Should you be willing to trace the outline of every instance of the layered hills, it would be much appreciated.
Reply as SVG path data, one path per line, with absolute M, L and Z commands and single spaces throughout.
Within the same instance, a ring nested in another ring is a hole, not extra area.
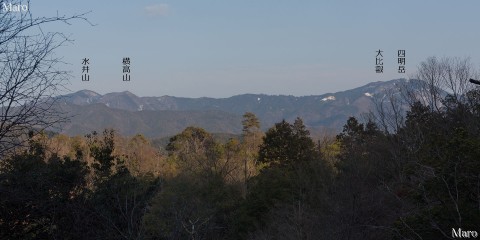
M 124 135 L 144 134 L 149 137 L 156 138 L 170 136 L 179 132 L 190 125 L 205 128 L 208 132 L 236 134 L 241 133 L 241 125 L 242 115 L 246 112 L 254 112 L 260 120 L 262 128 L 266 129 L 283 119 L 291 122 L 297 117 L 301 117 L 308 128 L 314 133 L 327 130 L 336 132 L 340 130 L 350 116 L 359 116 L 374 109 L 374 99 L 383 97 L 388 92 L 395 94 L 399 93 L 401 84 L 409 83 L 406 79 L 397 79 L 383 82 L 373 82 L 360 87 L 340 92 L 300 97 L 283 95 L 245 94 L 224 98 L 188 98 L 168 96 L 152 97 L 140 97 L 130 92 L 121 92 L 109 93 L 102 95 L 90 90 L 84 90 L 59 97 L 62 110 L 70 115 L 70 122 L 62 126 L 62 132 L 71 135 L 82 135 L 95 130 L 99 131 L 105 128 L 114 128 Z

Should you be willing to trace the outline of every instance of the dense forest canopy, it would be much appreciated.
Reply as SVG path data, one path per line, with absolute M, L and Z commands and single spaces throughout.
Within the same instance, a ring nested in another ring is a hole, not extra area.
M 366 239 L 451 239 L 453 234 L 474 234 L 479 231 L 480 211 L 480 89 L 465 84 L 474 71 L 462 75 L 470 62 L 451 58 L 444 59 L 428 58 L 419 68 L 419 79 L 423 81 L 424 92 L 409 92 L 408 86 L 404 86 L 404 101 L 411 103 L 408 111 L 391 114 L 395 106 L 381 103 L 364 121 L 350 117 L 339 135 L 314 141 L 300 118 L 291 123 L 282 120 L 262 133 L 257 116 L 245 112 L 241 137 L 220 141 L 204 129 L 192 126 L 172 137 L 164 149 L 143 136 L 123 137 L 111 130 L 74 137 L 57 134 L 31 134 L 26 145 L 0 159 L 0 238 L 5 239 Z M 451 87 L 448 96 L 437 96 L 437 88 Z
M 62 62 L 54 51 L 71 40 L 62 33 L 43 31 L 41 27 L 53 22 L 70 24 L 75 19 L 89 22 L 81 15 L 33 18 L 29 11 L 13 15 L 3 10 L 0 18 L 0 239 L 252 239 L 447 239 L 477 237 L 480 228 L 480 89 L 467 81 L 480 76 L 468 58 L 428 58 L 419 65 L 415 81 L 405 83 L 398 92 L 387 92 L 375 101 L 376 108 L 362 120 L 351 116 L 337 135 L 314 140 L 301 118 L 276 123 L 263 133 L 258 116 L 248 111 L 243 116 L 241 136 L 220 141 L 215 135 L 197 126 L 189 126 L 170 138 L 165 148 L 142 135 L 122 136 L 111 129 L 99 129 L 83 136 L 69 136 L 45 131 L 56 124 L 67 120 L 66 116 L 55 108 L 55 95 L 68 77 L 68 73 L 56 67 Z

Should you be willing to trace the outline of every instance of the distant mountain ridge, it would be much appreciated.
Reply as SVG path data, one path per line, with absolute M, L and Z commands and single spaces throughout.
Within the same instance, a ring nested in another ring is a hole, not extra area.
M 116 128 L 123 134 L 129 135 L 141 133 L 151 137 L 163 137 L 177 133 L 190 125 L 202 127 L 212 132 L 241 133 L 241 116 L 246 112 L 253 112 L 258 116 L 264 129 L 271 127 L 273 124 L 282 120 L 292 121 L 297 117 L 301 117 L 308 128 L 314 132 L 330 129 L 337 131 L 344 125 L 349 116 L 358 116 L 373 109 L 373 97 L 384 95 L 386 91 L 399 91 L 399 86 L 409 80 L 401 79 L 382 82 L 373 82 L 360 87 L 344 91 L 319 95 L 297 97 L 282 95 L 248 94 L 238 95 L 227 98 L 187 98 L 167 96 L 155 97 L 139 97 L 130 92 L 110 93 L 102 95 L 90 90 L 84 90 L 69 94 L 60 97 L 65 110 L 73 115 L 71 123 L 64 126 L 64 132 L 68 134 L 83 134 L 89 131 L 112 127 Z

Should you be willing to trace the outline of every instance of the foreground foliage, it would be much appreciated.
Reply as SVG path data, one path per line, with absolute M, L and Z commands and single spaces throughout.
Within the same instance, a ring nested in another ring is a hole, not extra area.
M 373 120 L 362 123 L 353 117 L 348 120 L 341 134 L 329 140 L 317 143 L 312 140 L 301 119 L 296 119 L 294 123 L 283 121 L 274 125 L 263 135 L 254 114 L 245 114 L 243 137 L 222 143 L 213 138 L 211 134 L 200 128 L 190 127 L 172 138 L 165 150 L 157 149 L 143 136 L 124 138 L 109 130 L 101 134 L 93 133 L 83 138 L 32 136 L 27 147 L 17 154 L 2 160 L 0 171 L 0 238 L 13 239 L 293 239 L 439 239 L 451 237 L 452 228 L 479 231 L 480 213 L 480 112 L 479 91 L 472 90 L 465 99 L 446 97 L 441 108 L 434 108 L 415 102 L 405 116 L 405 122 L 392 133 L 381 131 Z

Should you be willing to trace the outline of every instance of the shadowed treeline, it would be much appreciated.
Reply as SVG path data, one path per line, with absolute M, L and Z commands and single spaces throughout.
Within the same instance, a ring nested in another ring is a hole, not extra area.
M 165 148 L 153 145 L 145 136 L 123 137 L 111 130 L 74 137 L 30 133 L 23 144 L 1 158 L 0 165 L 0 238 L 5 239 L 443 239 L 466 233 L 460 231 L 479 231 L 480 208 L 480 91 L 466 84 L 475 73 L 464 60 L 428 58 L 419 69 L 420 90 L 412 91 L 406 84 L 401 90 L 404 103 L 392 101 L 387 94 L 377 102 L 377 108 L 363 123 L 353 117 L 349 118 L 340 134 L 314 142 L 300 117 L 292 123 L 283 120 L 262 133 L 259 119 L 252 113 L 243 114 L 241 137 L 220 141 L 204 129 L 191 126 L 170 138 Z M 408 104 L 406 112 L 399 107 Z

